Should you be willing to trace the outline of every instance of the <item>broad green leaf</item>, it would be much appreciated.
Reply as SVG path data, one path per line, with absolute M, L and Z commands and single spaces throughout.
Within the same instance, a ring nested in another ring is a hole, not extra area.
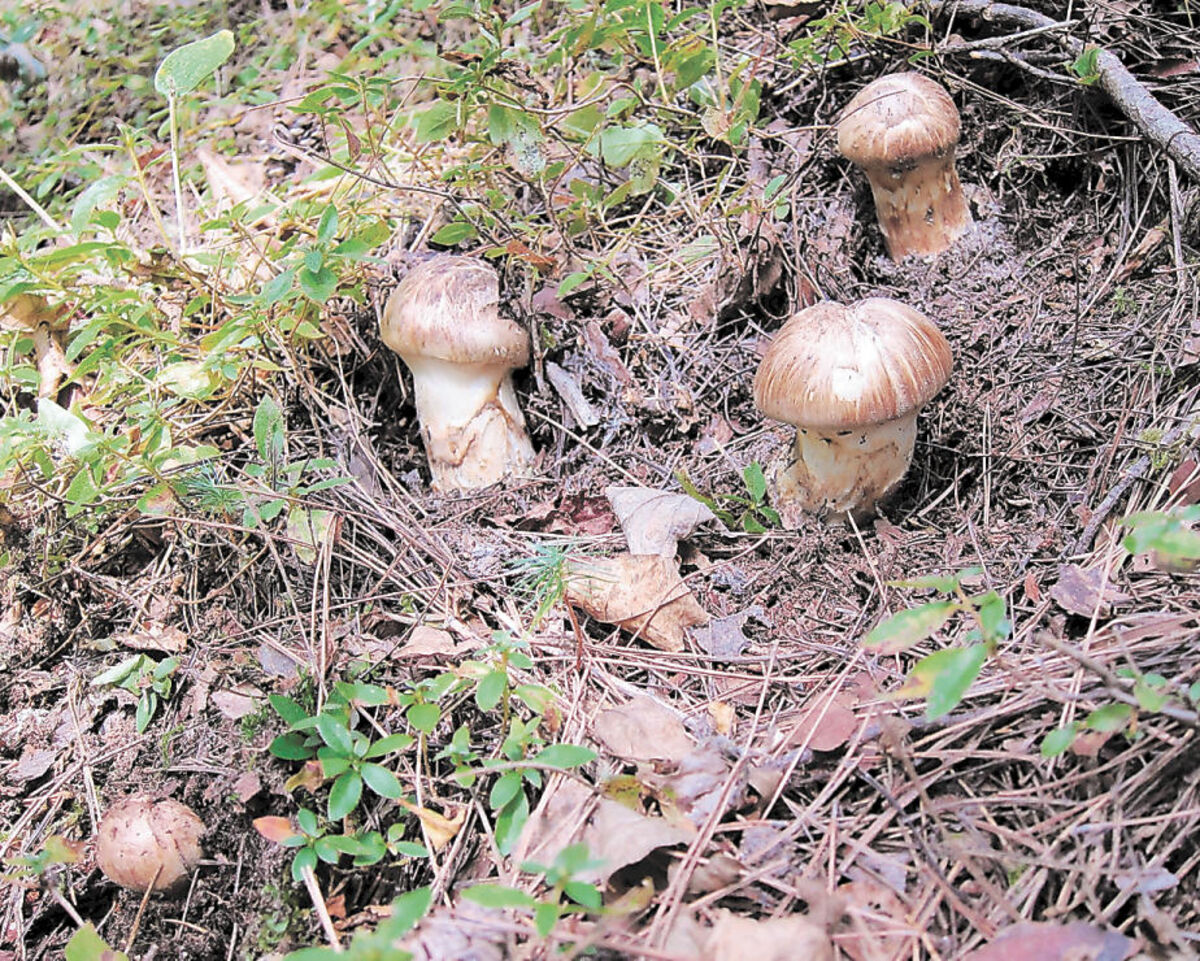
M 745 467 L 743 473 L 746 488 L 755 502 L 760 503 L 765 500 L 767 491 L 767 484 L 763 470 L 760 464 L 756 461 Z
M 921 673 L 929 678 L 930 688 L 926 706 L 926 717 L 932 721 L 951 712 L 961 701 L 967 690 L 977 677 L 987 657 L 987 644 L 975 644 L 964 648 L 952 648 L 936 652 L 923 659 L 914 666 L 914 673 Z
M 518 770 L 510 770 L 502 774 L 494 783 L 489 795 L 489 805 L 492 810 L 501 809 L 513 799 L 521 789 L 522 781 L 522 773 Z
M 942 627 L 948 619 L 961 606 L 955 601 L 935 601 L 902 611 L 877 625 L 863 640 L 864 648 L 877 649 L 880 654 L 893 654 L 901 652 L 925 639 Z
M 299 722 L 307 719 L 308 715 L 305 709 L 295 700 L 285 695 L 274 693 L 268 696 L 268 701 L 276 712 L 289 726 L 293 726 Z
M 637 156 L 654 156 L 661 152 L 661 146 L 664 140 L 661 129 L 652 123 L 634 127 L 612 126 L 605 128 L 600 135 L 600 154 L 605 163 L 612 167 L 618 168 L 625 167 Z
M 474 239 L 477 235 L 477 228 L 469 222 L 456 220 L 445 225 L 435 232 L 429 241 L 444 246 L 454 246 L 466 240 Z
M 165 57 L 155 74 L 154 85 L 157 92 L 164 96 L 171 97 L 188 93 L 219 68 L 232 55 L 234 48 L 234 36 L 230 30 L 223 30 L 206 38 L 186 44 L 174 50 Z
M 529 818 L 529 807 L 528 800 L 524 792 L 519 792 L 514 799 L 499 812 L 496 819 L 495 834 L 497 846 L 502 854 L 507 855 L 511 854 Z
M 555 744 L 547 747 L 531 760 L 537 764 L 556 768 L 565 769 L 576 767 L 590 762 L 597 757 L 596 752 L 585 747 L 569 744 Z
M 419 703 L 413 705 L 408 709 L 407 716 L 409 723 L 417 730 L 426 734 L 431 733 L 437 725 L 441 717 L 440 708 L 435 704 Z
M 342 819 L 352 812 L 357 806 L 361 797 L 363 786 L 362 777 L 355 771 L 351 770 L 345 772 L 335 781 L 331 790 L 328 805 L 328 816 L 331 821 L 337 821 Z
M 416 925 L 427 912 L 431 903 L 432 892 L 430 887 L 425 886 L 406 893 L 391 903 L 391 916 L 377 927 L 377 933 L 388 941 L 392 941 L 401 936 Z
M 1045 736 L 1041 742 L 1040 752 L 1043 757 L 1050 758 L 1060 755 L 1070 748 L 1076 737 L 1079 724 L 1073 723 L 1056 729 Z
M 389 770 L 381 765 L 366 763 L 361 766 L 360 771 L 361 777 L 368 787 L 377 794 L 385 798 L 396 799 L 403 796 L 403 790 L 396 776 Z
M 369 758 L 377 758 L 392 753 L 404 752 L 415 743 L 415 739 L 410 735 L 402 732 L 386 736 L 378 741 L 372 743 L 364 757 Z
M 415 124 L 416 139 L 420 143 L 427 143 L 444 139 L 457 127 L 457 105 L 455 101 L 439 100 L 416 117 Z
M 537 904 L 534 910 L 534 921 L 535 929 L 541 938 L 547 938 L 562 914 L 562 907 L 557 901 L 547 901 Z
M 306 760 L 314 756 L 313 748 L 305 744 L 305 738 L 297 733 L 289 733 L 275 738 L 269 746 L 269 750 L 272 755 L 285 760 Z
M 1133 708 L 1129 705 L 1122 703 L 1116 703 L 1103 706 L 1091 712 L 1085 722 L 1088 728 L 1102 732 L 1113 732 L 1118 731 L 1126 727 L 1133 713 Z
M 888 582 L 890 586 L 912 589 L 931 589 L 943 593 L 952 593 L 966 581 L 983 573 L 982 568 L 972 567 L 949 575 L 927 575 L 914 578 Z
M 506 886 L 495 884 L 481 884 L 473 886 L 462 891 L 462 896 L 467 900 L 485 907 L 498 909 L 507 908 L 533 908 L 538 904 L 537 900 L 526 892 Z
M 128 956 L 123 952 L 111 948 L 97 932 L 91 922 L 89 921 L 73 935 L 64 950 L 65 961 L 128 961 Z
M 594 911 L 600 910 L 604 904 L 602 894 L 595 885 L 577 881 L 569 881 L 564 886 L 564 893 L 572 900 L 584 907 Z
M 494 670 L 483 676 L 478 683 L 475 694 L 475 700 L 479 709 L 485 712 L 490 711 L 498 705 L 503 695 L 508 682 L 507 672 L 500 670 Z
M 311 837 L 317 836 L 319 832 L 319 825 L 317 816 L 314 812 L 307 808 L 300 808 L 297 813 L 297 822 L 301 830 L 307 835 Z
M 299 850 L 294 857 L 292 862 L 291 871 L 294 880 L 298 882 L 303 882 L 303 869 L 307 867 L 309 869 L 314 869 L 317 864 L 317 856 L 314 850 L 310 846 Z
M 1169 699 L 1167 695 L 1151 686 L 1145 679 L 1138 679 L 1133 689 L 1133 693 L 1142 709 L 1154 712 L 1160 711 L 1167 703 Z
M 344 721 L 337 717 L 323 712 L 317 719 L 316 728 L 321 737 L 329 747 L 340 754 L 348 757 L 353 754 L 353 740 L 349 729 Z
M 283 412 L 279 405 L 270 394 L 265 394 L 257 406 L 253 420 L 253 432 L 256 448 L 262 461 L 267 464 L 279 463 L 284 457 L 286 439 L 285 434 Z

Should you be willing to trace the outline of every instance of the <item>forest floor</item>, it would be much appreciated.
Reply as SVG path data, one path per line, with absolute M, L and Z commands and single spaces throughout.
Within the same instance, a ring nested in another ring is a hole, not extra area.
M 0 851 L 9 883 L 0 912 L 0 959 L 58 958 L 83 922 L 132 958 L 264 958 L 337 941 L 350 957 L 510 957 L 785 958 L 1194 958 L 1200 949 L 1200 600 L 1187 507 L 1200 501 L 1200 185 L 1115 109 L 1065 40 L 1105 45 L 1183 121 L 1200 119 L 1200 10 L 1190 2 L 1041 5 L 1063 29 L 1012 34 L 941 7 L 732 3 L 689 12 L 651 3 L 429 6 L 416 2 L 170 4 L 48 1 L 0 15 L 14 78 L 0 83 L 1 300 L 32 291 L 66 318 L 57 370 L 29 332 L 5 326 L 0 384 Z M 954 377 L 922 413 L 912 470 L 875 519 L 775 529 L 755 479 L 791 441 L 753 407 L 751 379 L 770 336 L 802 305 L 872 296 L 898 298 L 935 320 L 954 349 Z M 503 310 L 533 334 L 533 360 L 515 379 L 537 457 L 530 476 L 462 497 L 433 494 L 406 368 L 379 340 L 379 313 L 394 283 L 434 249 L 487 257 L 499 272 Z M 958 166 L 975 223 L 952 249 L 931 260 L 886 258 L 865 177 L 837 154 L 830 124 L 865 82 L 917 68 L 950 89 L 963 117 Z M 90 841 L 105 807 L 135 791 L 188 803 L 206 823 L 205 856 L 184 891 L 145 899 L 103 877 Z M 176 99 L 182 189 L 174 191 L 170 119 L 153 72 L 170 49 L 228 27 L 237 47 L 218 73 Z M 670 558 L 629 557 L 629 527 L 695 513 L 693 490 L 723 514 L 684 533 Z M 578 578 L 618 563 L 627 604 L 659 607 L 651 628 L 579 600 Z M 871 629 L 908 609 L 930 615 L 902 644 L 864 646 Z M 978 649 L 984 662 L 957 691 L 944 654 Z M 656 492 L 639 519 L 613 507 L 612 486 Z

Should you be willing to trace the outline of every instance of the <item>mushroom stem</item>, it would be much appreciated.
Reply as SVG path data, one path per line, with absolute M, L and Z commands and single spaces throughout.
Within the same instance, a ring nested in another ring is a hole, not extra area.
M 947 154 L 920 162 L 909 168 L 872 167 L 865 170 L 872 188 L 878 220 L 890 257 L 897 261 L 908 255 L 930 256 L 948 248 L 971 224 L 970 212 L 956 171 L 953 148 Z
M 435 358 L 423 357 L 407 361 L 413 376 L 416 409 L 426 447 L 434 489 L 442 492 L 487 487 L 514 473 L 520 473 L 533 461 L 533 451 L 515 393 L 510 367 L 502 365 L 457 364 Z
M 877 504 L 896 486 L 907 470 L 912 460 L 916 430 L 917 410 L 881 424 L 842 430 L 798 428 L 790 462 L 779 469 L 775 477 L 776 495 L 773 502 L 779 510 L 786 529 L 796 529 L 804 513 L 824 514 L 826 520 L 834 523 L 852 513 L 856 518 L 871 514 Z

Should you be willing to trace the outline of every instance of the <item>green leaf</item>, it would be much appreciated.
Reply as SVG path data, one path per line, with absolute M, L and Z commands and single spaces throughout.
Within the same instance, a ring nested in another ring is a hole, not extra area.
M 524 792 L 520 792 L 514 799 L 500 811 L 496 818 L 495 835 L 497 846 L 503 855 L 511 854 L 529 817 L 529 807 L 528 800 Z
M 378 741 L 373 742 L 365 754 L 364 758 L 375 758 L 382 757 L 388 754 L 401 752 L 405 751 L 415 743 L 415 739 L 409 734 L 401 732 L 386 736 Z
M 584 907 L 594 911 L 600 910 L 603 905 L 602 893 L 595 885 L 577 881 L 569 881 L 564 886 L 564 893 L 572 900 Z
M 314 749 L 305 743 L 305 739 L 302 735 L 295 733 L 290 733 L 274 738 L 269 747 L 269 752 L 274 756 L 286 760 L 296 761 L 309 759 L 314 756 Z
M 1069 749 L 1075 740 L 1078 729 L 1078 723 L 1072 723 L 1056 729 L 1045 736 L 1041 742 L 1040 752 L 1043 757 L 1049 758 L 1059 756 Z
M 308 714 L 302 706 L 292 698 L 279 694 L 273 693 L 268 696 L 268 701 L 277 714 L 291 727 L 308 718 Z
M 394 941 L 415 926 L 428 911 L 431 901 L 432 893 L 430 887 L 425 886 L 406 893 L 393 902 L 391 908 L 391 916 L 377 927 L 377 933 L 388 941 Z
M 377 794 L 385 798 L 396 799 L 403 796 L 403 790 L 397 778 L 391 771 L 381 765 L 366 763 L 361 766 L 360 771 L 361 777 L 368 787 Z
M 279 405 L 270 394 L 263 396 L 256 409 L 253 421 L 253 432 L 256 448 L 262 461 L 267 464 L 274 464 L 282 461 L 285 450 L 285 437 L 283 412 Z
M 495 884 L 481 884 L 473 886 L 462 891 L 462 895 L 465 899 L 484 907 L 497 909 L 510 908 L 534 908 L 538 903 L 536 899 L 527 893 L 507 886 Z
M 560 298 L 564 298 L 585 282 L 591 279 L 591 273 L 587 271 L 573 272 L 560 282 L 557 288 L 557 294 Z
M 349 729 L 344 721 L 337 717 L 323 712 L 317 719 L 316 728 L 321 737 L 328 746 L 345 757 L 353 756 L 353 740 Z
M 90 921 L 75 933 L 67 944 L 64 953 L 65 961 L 129 961 L 126 953 L 112 949 L 100 936 Z
M 299 269 L 298 276 L 299 284 L 302 291 L 318 305 L 323 305 L 333 296 L 338 284 L 338 277 L 329 267 L 323 265 L 319 269 L 313 270 L 306 266 Z
M 1151 686 L 1146 679 L 1140 679 L 1134 684 L 1133 694 L 1142 709 L 1154 712 L 1160 711 L 1167 703 L 1169 699 L 1167 695 Z
M 1114 732 L 1125 728 L 1133 713 L 1133 708 L 1129 705 L 1121 703 L 1115 703 L 1103 706 L 1091 712 L 1085 722 L 1088 728 L 1102 732 Z
M 298 268 L 294 266 L 283 271 L 263 284 L 260 295 L 260 300 L 263 306 L 269 307 L 279 302 L 292 290 Z
M 661 129 L 652 123 L 633 127 L 611 126 L 604 129 L 600 136 L 600 154 L 605 163 L 612 167 L 619 168 L 626 166 L 636 157 L 651 157 L 661 155 L 661 145 L 664 141 Z
M 315 813 L 309 809 L 305 808 L 300 808 L 297 813 L 297 823 L 303 833 L 311 837 L 316 837 L 319 833 L 319 825 L 317 817 Z
M 490 711 L 498 705 L 504 694 L 508 681 L 507 673 L 502 670 L 494 670 L 483 676 L 478 683 L 475 694 L 476 704 L 480 710 L 485 712 Z
M 330 793 L 328 805 L 328 816 L 331 821 L 337 821 L 347 816 L 358 804 L 362 794 L 363 782 L 357 771 L 349 770 L 344 773 L 335 781 Z
M 291 872 L 294 880 L 298 882 L 303 882 L 303 868 L 315 869 L 318 858 L 312 847 L 306 847 L 297 851 L 292 861 Z
M 407 717 L 413 728 L 423 733 L 428 734 L 434 730 L 441 717 L 441 710 L 436 704 L 424 703 L 413 704 L 408 710 Z
M 901 652 L 925 639 L 942 627 L 948 619 L 961 606 L 955 601 L 934 601 L 903 611 L 880 623 L 867 635 L 863 642 L 864 647 L 877 650 L 882 654 L 893 654 Z
M 328 244 L 336 235 L 338 227 L 338 213 L 335 205 L 329 204 L 325 209 L 318 224 L 316 239 L 319 244 Z
M 955 708 L 979 674 L 987 657 L 987 644 L 975 644 L 965 648 L 952 648 L 936 652 L 923 659 L 914 666 L 914 674 L 920 672 L 930 679 L 931 687 L 926 706 L 926 717 L 931 720 L 944 716 Z
M 1006 604 L 1003 598 L 996 591 L 991 591 L 975 601 L 980 621 L 983 641 L 994 642 L 1002 640 L 1009 636 L 1012 626 L 1010 621 L 1006 617 Z
M 175 49 L 165 57 L 155 74 L 154 85 L 158 93 L 166 97 L 176 96 L 188 93 L 219 68 L 232 55 L 234 48 L 234 36 L 230 30 L 223 30 L 206 38 L 189 43 Z
M 507 804 L 520 792 L 522 783 L 522 773 L 518 770 L 510 770 L 501 775 L 494 783 L 489 795 L 489 805 L 493 811 L 503 808 Z
M 767 484 L 763 470 L 760 464 L 756 461 L 746 466 L 743 472 L 743 476 L 747 490 L 756 503 L 760 503 L 765 500 L 767 491 Z
M 457 127 L 457 105 L 455 101 L 439 100 L 416 117 L 415 126 L 416 139 L 420 143 L 427 143 L 444 139 Z
M 445 225 L 433 234 L 429 241 L 444 246 L 454 246 L 466 240 L 473 239 L 477 236 L 477 228 L 472 224 L 465 221 L 456 220 Z
M 562 906 L 554 901 L 546 901 L 538 904 L 535 909 L 534 916 L 535 929 L 541 938 L 547 938 L 562 914 Z
M 547 747 L 531 760 L 536 764 L 563 769 L 577 767 L 595 760 L 597 753 L 585 747 L 565 743 L 551 745 Z

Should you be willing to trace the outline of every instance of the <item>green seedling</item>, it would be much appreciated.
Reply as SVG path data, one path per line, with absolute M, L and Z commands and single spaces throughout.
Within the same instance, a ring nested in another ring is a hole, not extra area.
M 95 677 L 91 682 L 91 686 L 109 686 L 116 687 L 137 695 L 136 725 L 138 733 L 143 733 L 149 725 L 155 714 L 161 701 L 170 698 L 173 685 L 173 676 L 180 664 L 179 657 L 170 657 L 157 661 L 145 654 L 137 654 Z
M 686 494 L 707 506 L 729 529 L 757 534 L 782 525 L 777 512 L 767 504 L 767 484 L 762 467 L 758 462 L 753 462 L 744 468 L 742 475 L 746 495 L 721 493 L 708 496 L 698 490 L 684 469 L 677 470 L 675 476 Z
M 895 587 L 932 590 L 946 597 L 903 610 L 879 623 L 863 640 L 863 646 L 880 654 L 899 654 L 930 637 L 956 615 L 966 616 L 974 625 L 966 634 L 967 646 L 944 649 L 922 657 L 913 667 L 899 695 L 926 697 L 926 718 L 937 719 L 956 708 L 980 672 L 988 656 L 1012 630 L 1004 599 L 995 590 L 969 596 L 964 589 L 964 583 L 982 573 L 980 568 L 970 568 L 952 575 L 937 575 L 889 583 Z

